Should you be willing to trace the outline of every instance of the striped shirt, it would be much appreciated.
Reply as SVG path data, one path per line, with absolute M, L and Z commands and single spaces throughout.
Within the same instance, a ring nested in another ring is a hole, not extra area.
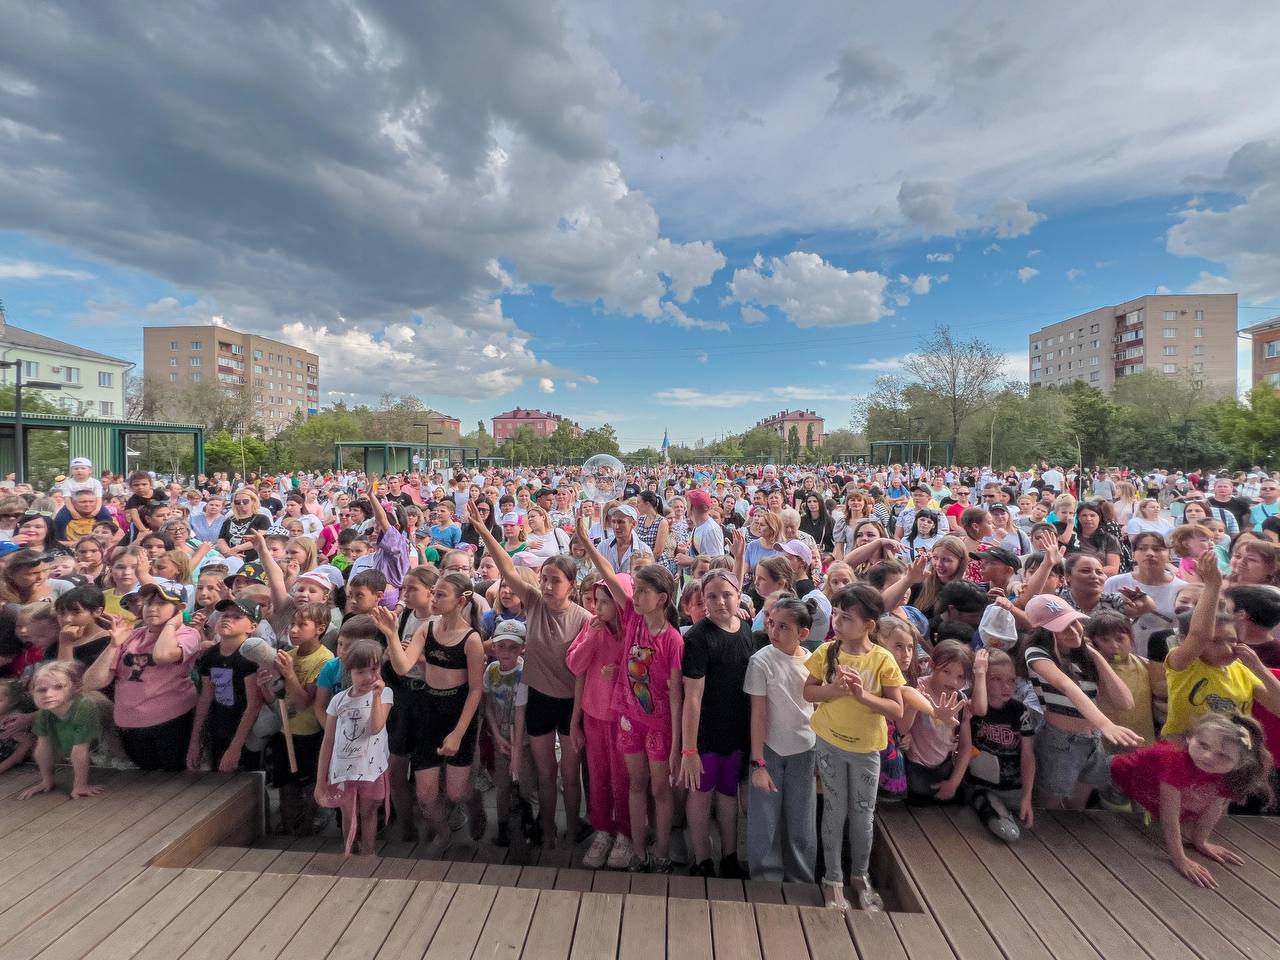
M 1032 645 L 1028 646 L 1024 654 L 1029 676 L 1038 697 L 1047 713 L 1084 719 L 1081 713 L 1066 694 L 1060 691 L 1054 686 L 1044 681 L 1032 666 L 1035 661 L 1047 661 L 1058 664 L 1051 650 Z M 1067 667 L 1062 671 L 1072 678 L 1090 700 L 1096 701 L 1098 693 L 1097 682 L 1080 676 L 1078 670 Z

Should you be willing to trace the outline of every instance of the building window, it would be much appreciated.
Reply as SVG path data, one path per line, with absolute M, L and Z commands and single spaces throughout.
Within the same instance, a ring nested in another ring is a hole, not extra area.
M 1173 374 L 1177 372 L 1177 364 L 1164 364 L 1162 368 L 1164 374 Z
M 114 403 L 111 401 L 99 401 L 98 407 L 101 414 L 105 416 L 114 416 Z
M 179 345 L 177 341 L 170 341 L 170 351 L 176 351 Z
M 261 360 L 263 356 L 263 350 L 253 350 L 253 360 Z
M 203 346 L 202 341 L 191 341 L 190 346 L 191 351 L 198 351 L 202 350 Z
M 1050 351 L 1046 353 L 1045 358 L 1047 360 L 1053 360 L 1055 357 L 1055 351 Z
M 1090 326 L 1090 333 L 1098 333 L 1100 330 L 1100 325 L 1095 323 Z
M 1091 348 L 1097 350 L 1100 346 L 1100 339 L 1095 339 L 1091 341 Z
M 191 382 L 201 382 L 202 378 L 201 372 L 197 371 L 191 373 L 190 376 Z
M 1040 341 L 1033 341 L 1031 345 L 1031 350 L 1034 352 L 1038 352 L 1040 349 Z
M 1191 367 L 1192 373 L 1196 373 L 1198 374 L 1203 373 L 1203 363 L 1194 363 Z
M 1090 366 L 1098 366 L 1100 362 L 1099 357 L 1095 356 L 1090 358 L 1089 363 Z
M 1177 316 L 1177 311 L 1170 310 L 1164 312 L 1164 319 L 1166 323 L 1171 322 L 1176 322 Z
M 1197 338 L 1202 338 L 1204 335 L 1204 327 L 1195 327 L 1193 332 L 1193 336 Z
M 175 383 L 178 381 L 178 374 L 170 372 L 169 377 L 170 382 Z
M 114 374 L 111 372 L 100 372 L 98 374 L 98 386 L 109 388 L 113 386 L 113 380 Z
M 1266 343 L 1265 352 L 1265 356 L 1268 358 L 1273 358 L 1280 357 L 1280 340 L 1274 340 Z
M 1177 328 L 1165 327 L 1163 330 L 1163 337 L 1166 339 L 1172 339 L 1177 337 Z
M 1204 346 L 1198 344 L 1193 346 L 1193 355 L 1200 356 L 1204 355 Z
M 170 357 L 169 360 L 169 367 L 177 367 L 178 361 L 176 357 Z
M 22 372 L 24 377 L 35 379 L 39 377 L 40 365 L 38 361 L 22 361 Z
M 1198 322 L 1203 322 L 1204 318 L 1204 310 L 1196 310 L 1194 316 L 1195 320 Z
M 1089 378 L 1090 382 L 1096 382 L 1100 380 L 1100 372 L 1091 372 Z
M 194 367 L 198 367 L 202 366 L 202 358 L 194 356 L 190 358 L 190 366 Z
M 1163 349 L 1163 355 L 1168 356 L 1177 356 L 1177 346 L 1165 346 Z
M 1276 388 L 1280 388 L 1280 372 L 1268 374 L 1266 375 L 1265 380 L 1269 385 Z
M 80 368 L 76 367 L 62 367 L 62 381 L 69 384 L 80 384 Z

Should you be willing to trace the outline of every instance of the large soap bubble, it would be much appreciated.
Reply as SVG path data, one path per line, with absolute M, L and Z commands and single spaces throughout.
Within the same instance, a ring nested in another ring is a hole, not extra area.
M 602 504 L 621 497 L 625 488 L 625 468 L 621 461 L 611 455 L 601 454 L 590 457 L 583 465 L 581 479 L 583 491 L 589 499 Z

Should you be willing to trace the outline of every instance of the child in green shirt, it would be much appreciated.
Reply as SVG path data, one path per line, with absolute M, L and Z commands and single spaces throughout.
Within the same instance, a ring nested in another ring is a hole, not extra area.
M 89 784 L 90 748 L 99 735 L 98 707 L 81 693 L 84 666 L 76 661 L 48 661 L 37 666 L 32 683 L 32 695 L 39 710 L 31 731 L 37 739 L 35 758 L 41 777 L 40 782 L 19 794 L 19 799 L 26 799 L 54 789 L 54 763 L 69 758 L 73 771 L 73 784 L 70 794 L 71 798 L 95 796 L 104 793 L 104 786 Z

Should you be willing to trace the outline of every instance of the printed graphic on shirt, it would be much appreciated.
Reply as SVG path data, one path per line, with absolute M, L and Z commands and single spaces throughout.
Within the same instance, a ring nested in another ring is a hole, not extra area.
M 209 672 L 209 678 L 212 685 L 215 702 L 220 706 L 235 707 L 234 671 L 227 667 L 212 667 Z
M 655 709 L 650 691 L 650 667 L 654 652 L 652 648 L 642 647 L 638 644 L 632 644 L 629 652 L 627 668 L 632 690 L 637 702 L 645 713 L 652 714 Z

